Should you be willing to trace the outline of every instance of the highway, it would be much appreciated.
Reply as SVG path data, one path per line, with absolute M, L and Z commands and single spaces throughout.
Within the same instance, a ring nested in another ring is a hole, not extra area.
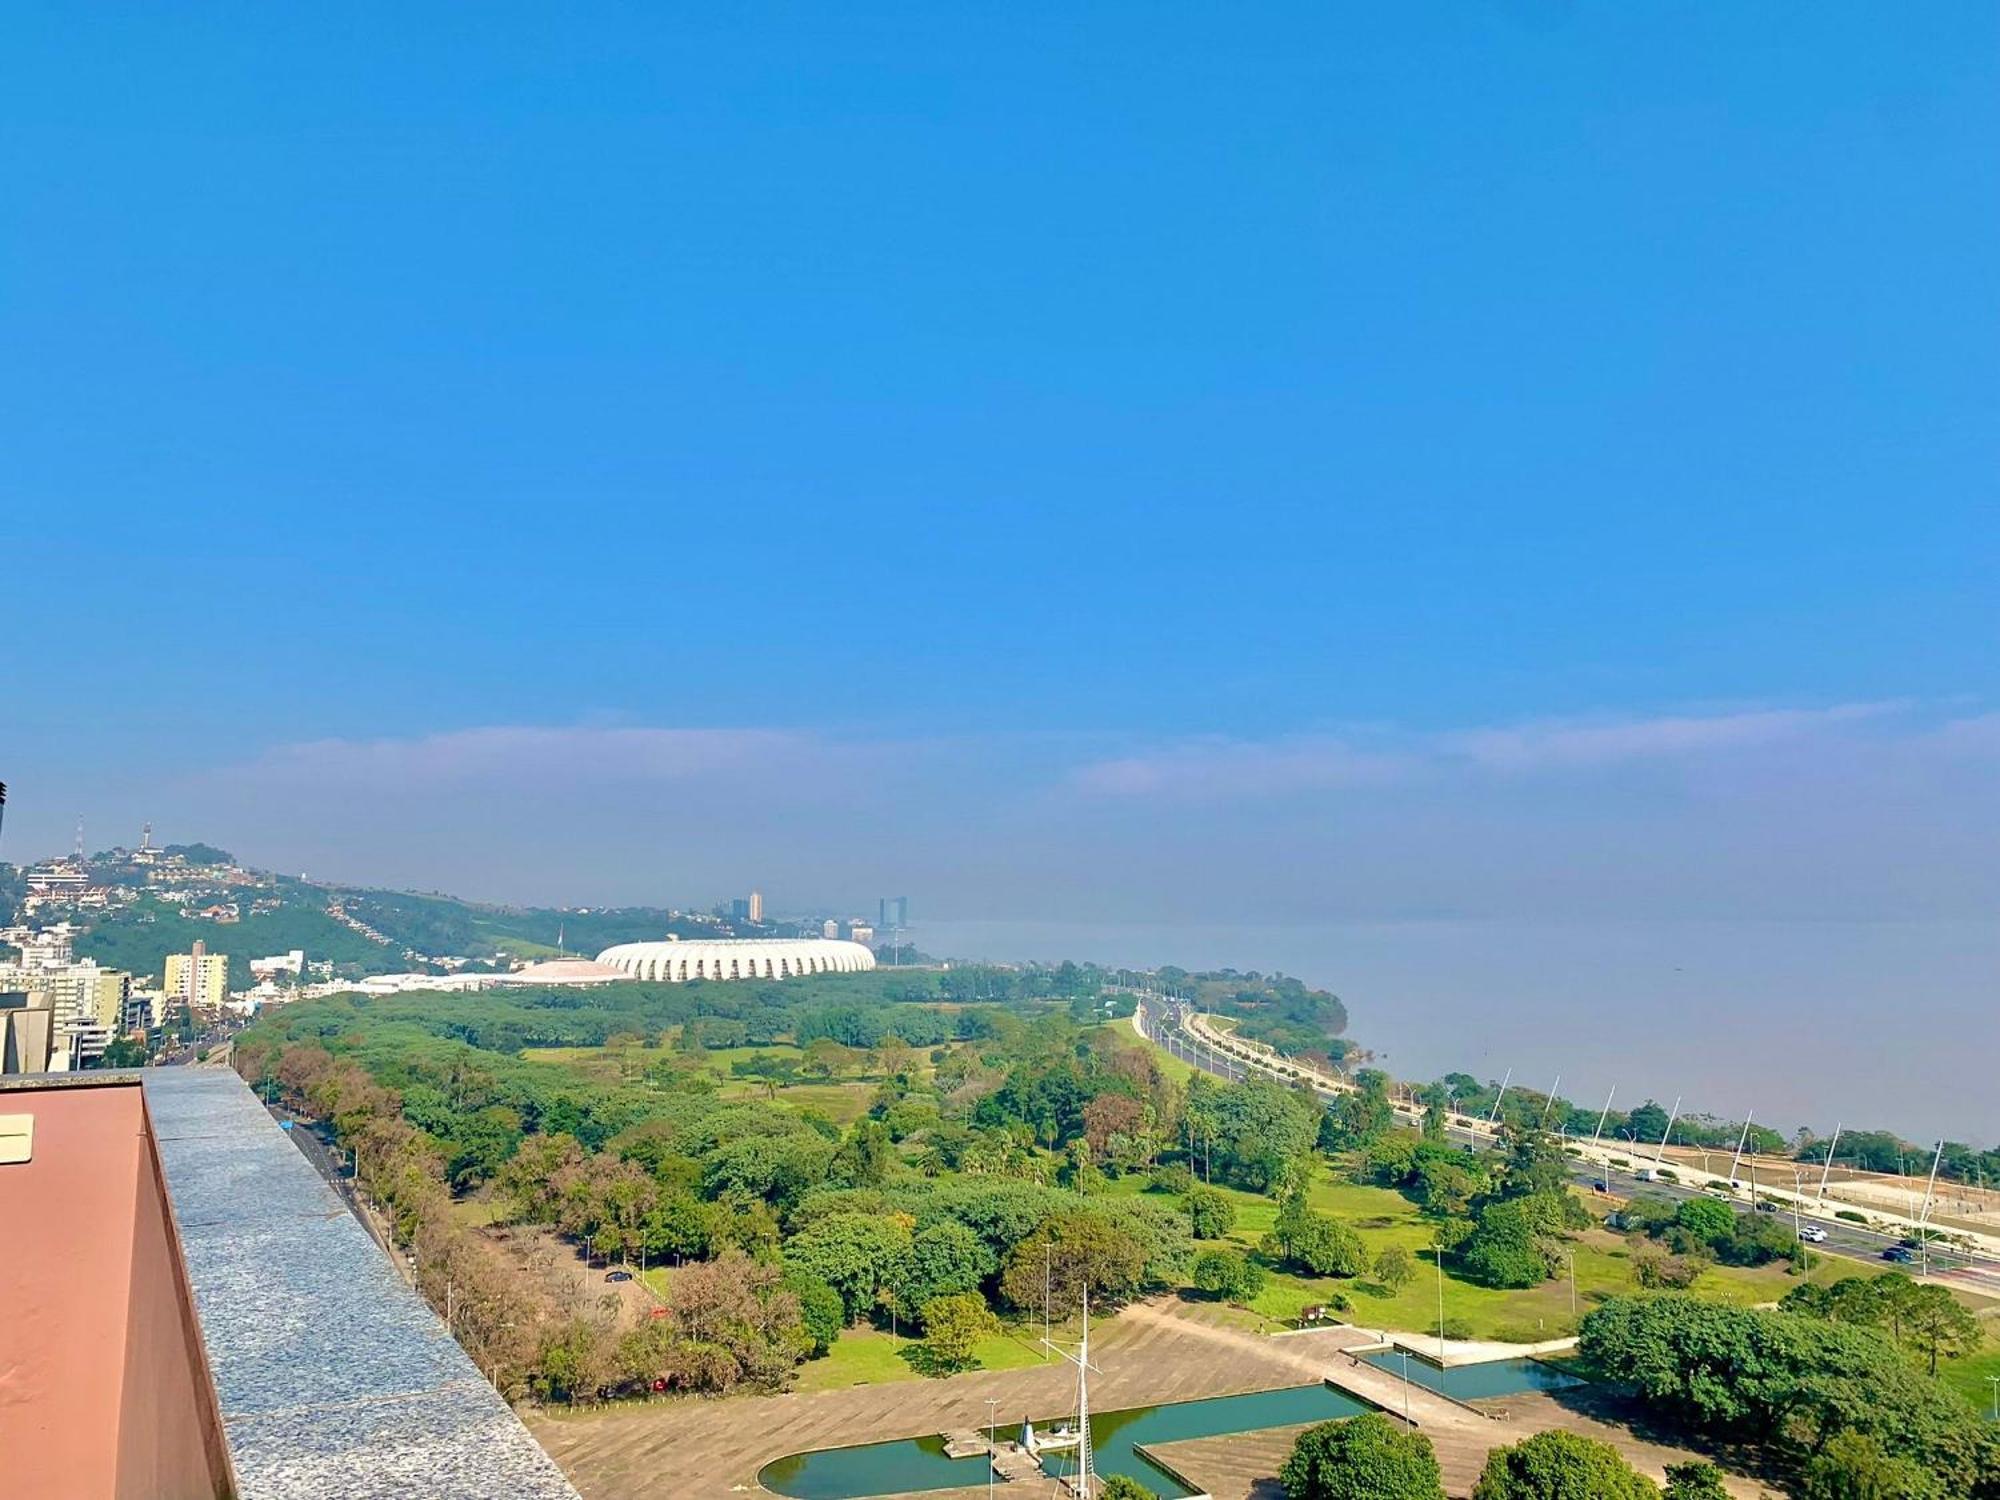
M 1643 1193 L 1675 1200 L 1717 1196 L 1698 1188 L 1657 1180 L 1643 1181 L 1635 1174 L 1647 1163 L 1637 1152 L 1628 1170 L 1575 1161 L 1570 1168 L 1570 1179 L 1612 1208 L 1611 1198 L 1629 1198 Z M 1234 1082 L 1245 1079 L 1252 1066 L 1166 1027 L 1141 1004 L 1134 1023 L 1144 1038 L 1208 1074 Z M 1812 1246 L 1813 1250 L 1880 1265 L 1883 1251 L 1899 1242 L 1897 1236 L 1876 1231 L 1824 1214 L 1800 1211 L 1797 1222 L 1817 1225 L 1826 1231 L 1827 1239 Z M 1981 1295 L 2000 1296 L 2000 1263 L 1935 1248 L 1928 1255 L 1928 1271 L 1933 1278 Z M 1474 1150 L 1495 1149 L 1498 1143 L 1494 1135 L 1454 1127 L 1446 1130 L 1448 1140 Z M 1779 1217 L 1792 1218 L 1790 1205 L 1780 1205 Z M 1315 1088 L 1322 1098 L 1332 1097 L 1327 1089 Z M 1905 1268 L 1915 1275 L 1920 1268 L 1913 1262 Z M 1595 1186 L 1605 1182 L 1608 1195 Z

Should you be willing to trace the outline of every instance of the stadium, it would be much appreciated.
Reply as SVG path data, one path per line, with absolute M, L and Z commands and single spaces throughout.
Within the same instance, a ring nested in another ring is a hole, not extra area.
M 825 973 L 861 972 L 876 967 L 874 952 L 860 943 L 827 939 L 734 939 L 630 943 L 611 946 L 597 956 L 597 963 L 619 971 L 634 980 L 677 983 L 698 980 L 780 979 Z

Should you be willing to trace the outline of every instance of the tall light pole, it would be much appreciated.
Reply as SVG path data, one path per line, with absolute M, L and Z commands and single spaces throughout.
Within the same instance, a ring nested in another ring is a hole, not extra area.
M 1677 1096 L 1667 1124 L 1664 1130 L 1656 1153 L 1655 1162 L 1656 1168 L 1663 1160 L 1665 1147 L 1671 1135 L 1672 1128 L 1678 1117 L 1678 1111 L 1682 1101 L 1682 1096 Z
M 1732 1161 L 1729 1176 L 1730 1185 L 1732 1189 L 1736 1186 L 1737 1176 L 1754 1111 L 1748 1112 L 1739 1137 L 1739 1143 Z
M 1410 1397 L 1409 1354 L 1407 1350 L 1400 1350 L 1403 1366 L 1404 1404 L 1404 1414 L 1407 1425 L 1415 1425 L 1411 1422 L 1410 1413 Z
M 1052 1243 L 1045 1240 L 1045 1287 L 1044 1310 L 1044 1359 L 1048 1357 L 1050 1326 L 1050 1303 L 1052 1291 Z
M 987 1492 L 990 1499 L 993 1493 L 994 1451 L 997 1422 L 997 1410 L 998 1398 L 987 1398 L 986 1403 L 989 1407 L 989 1426 L 988 1430 L 989 1446 L 988 1453 L 989 1461 L 987 1475 Z
M 1593 1139 L 1593 1144 L 1600 1144 L 1602 1134 L 1615 1093 L 1615 1083 L 1607 1095 Z
M 1436 1269 L 1439 1325 L 1439 1360 L 1442 1367 L 1445 1355 L 1445 1316 L 1444 1287 L 1442 1275 L 1442 1263 L 1444 1252 L 1443 1242 L 1440 1238 L 1434 1245 L 1434 1262 Z
M 1989 1382 L 1994 1388 L 1994 1419 L 2000 1422 L 2000 1375 L 1988 1375 Z
M 1558 1072 L 1551 1090 L 1545 1101 L 1545 1105 L 1541 1122 L 1541 1128 L 1546 1129 L 1549 1114 L 1552 1109 L 1560 1084 L 1561 1076 Z
M 1920 1275 L 1928 1274 L 1928 1246 L 1929 1242 L 1928 1219 L 1932 1204 L 1935 1185 L 1940 1163 L 1944 1141 L 1940 1138 L 1927 1184 L 1918 1229 L 1920 1249 Z

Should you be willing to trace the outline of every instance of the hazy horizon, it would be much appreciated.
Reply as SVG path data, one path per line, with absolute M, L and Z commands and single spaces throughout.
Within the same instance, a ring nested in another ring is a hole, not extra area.
M 145 9 L 23 13 L 0 60 L 13 172 L 0 257 L 7 642 L 0 654 L 0 775 L 12 788 L 0 860 L 123 842 L 209 840 L 269 869 L 510 902 L 700 906 L 759 887 L 774 910 L 910 897 L 917 920 L 1196 933 L 1260 969 L 1294 951 L 1406 1057 L 1503 977 L 1522 1024 L 1476 1033 L 1497 1064 L 1552 1069 L 1584 1001 L 1623 1014 L 1670 1002 L 1641 933 L 1709 923 L 1717 996 L 1703 1053 L 1629 1037 L 1633 1069 L 1708 1071 L 1712 1109 L 1785 1064 L 1881 1097 L 1885 1119 L 1993 1136 L 2000 1102 L 1958 1105 L 1997 990 L 1990 944 L 1866 936 L 1980 930 L 2000 913 L 2000 347 L 1999 12 L 1976 5 L 1652 12 L 1543 3 L 1428 10 L 899 7 L 539 10 L 500 0 L 477 15 L 255 9 L 204 25 Z M 1881 1028 L 1822 1026 L 1829 998 L 1883 1007 Z M 1488 974 L 1461 931 L 1504 930 Z
M 1069 958 L 1117 964 L 1284 972 L 1341 995 L 1350 1012 L 1349 1038 L 1374 1051 L 1392 1076 L 1424 1082 L 1454 1070 L 1547 1093 L 1560 1075 L 1562 1096 L 1595 1109 L 1615 1086 L 1619 1110 L 1653 1099 L 1739 1121 L 1746 1113 L 1788 1133 L 1799 1126 L 1891 1129 L 1919 1142 L 1945 1137 L 1990 1146 L 2000 1128 L 1992 1097 L 1992 1059 L 2000 1054 L 2000 1008 L 1989 1003 L 2000 975 L 2000 921 L 1977 922 L 1512 924 L 1414 921 L 1311 928 L 1096 928 L 1066 924 L 946 923 L 919 926 L 917 941 L 963 958 Z

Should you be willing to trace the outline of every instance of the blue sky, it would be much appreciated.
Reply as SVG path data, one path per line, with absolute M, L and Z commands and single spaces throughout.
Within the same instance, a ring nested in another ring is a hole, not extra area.
M 1990 6 L 1609 7 L 1463 6 L 222 7 L 16 7 L 0 47 L 0 509 L 6 516 L 0 775 L 15 785 L 4 858 L 63 846 L 78 811 L 107 843 L 154 823 L 282 866 L 528 899 L 704 900 L 751 881 L 799 903 L 910 889 L 955 917 L 1782 915 L 1855 918 L 1987 914 L 2000 898 L 1995 584 L 2000 364 L 2000 20 Z

